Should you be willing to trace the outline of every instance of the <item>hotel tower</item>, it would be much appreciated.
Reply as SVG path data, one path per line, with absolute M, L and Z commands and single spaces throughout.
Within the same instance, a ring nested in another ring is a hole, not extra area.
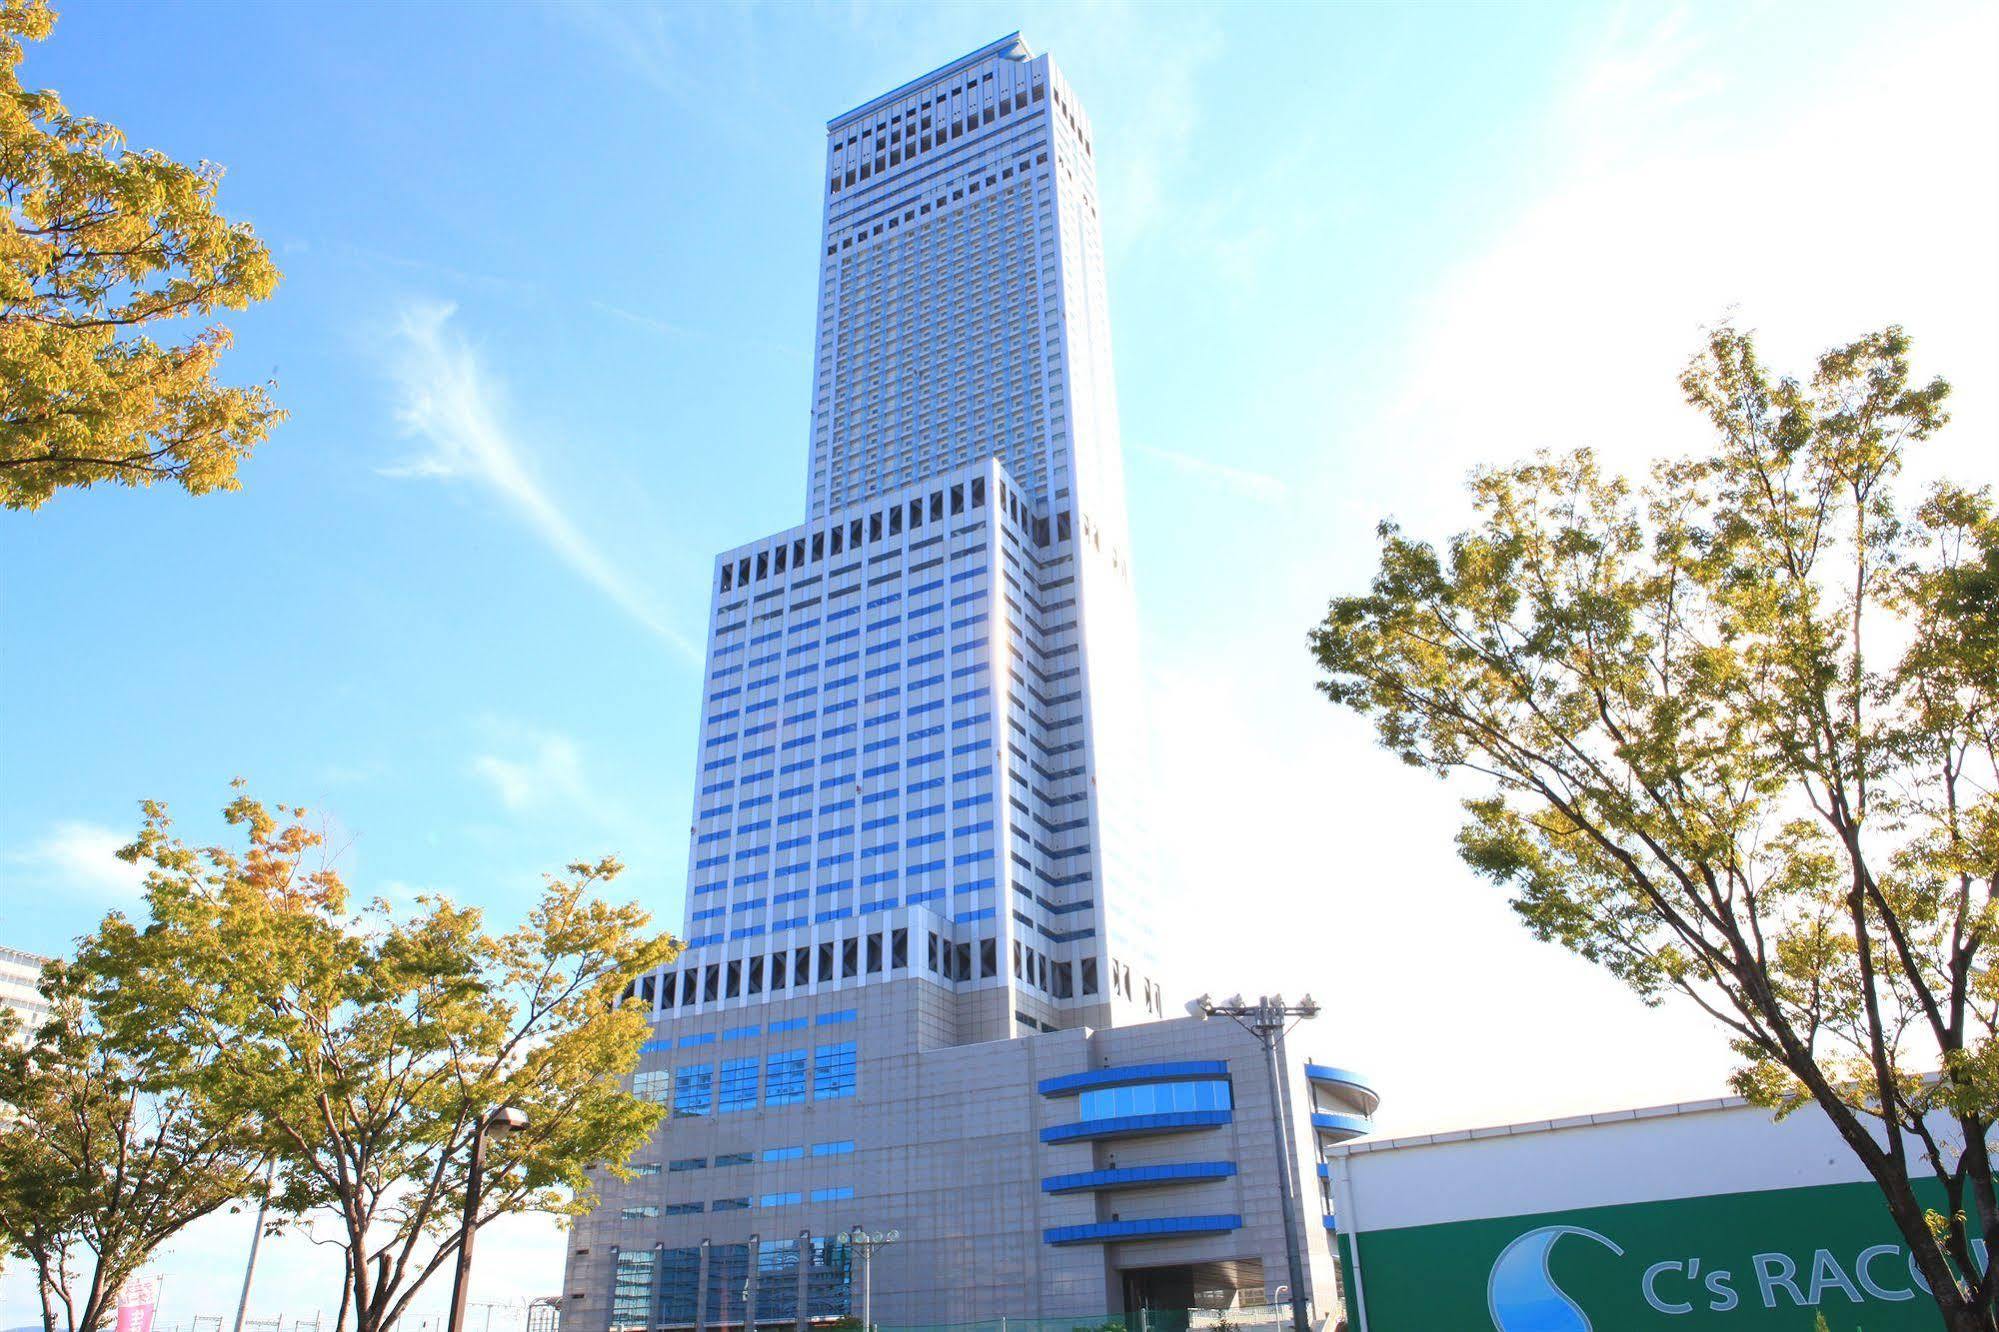
M 1352 1073 L 1299 1063 L 1273 1106 L 1259 1044 L 1228 1021 L 1179 1016 L 1188 994 L 1160 959 L 1198 951 L 1199 918 L 1169 909 L 1147 871 L 1146 751 L 1092 124 L 1057 67 L 1013 34 L 858 106 L 828 123 L 805 521 L 722 554 L 714 563 L 681 957 L 636 988 L 657 1022 L 631 1085 L 669 1113 L 625 1180 L 603 1173 L 598 1208 L 572 1231 L 562 1314 L 569 1328 L 804 1328 L 862 1314 L 864 1272 L 849 1231 L 898 1231 L 866 1272 L 875 1322 L 892 1326 L 1262 1305 L 1288 1279 L 1278 1160 L 1292 1174 L 1310 1296 L 1322 1314 L 1338 1303 L 1318 1147 L 1363 1131 L 1375 1094 Z

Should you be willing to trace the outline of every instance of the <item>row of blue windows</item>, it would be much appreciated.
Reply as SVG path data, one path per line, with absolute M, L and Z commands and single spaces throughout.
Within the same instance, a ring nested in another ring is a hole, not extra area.
M 1079 1097 L 1079 1119 L 1089 1120 L 1201 1110 L 1227 1110 L 1232 1108 L 1232 1088 L 1226 1078 L 1136 1084 L 1086 1091 Z
M 739 782 L 746 787 L 781 774 L 788 777 L 826 765 L 841 765 L 854 758 L 857 752 L 851 748 L 786 764 L 780 769 L 769 768 L 741 774 Z M 940 762 L 946 757 L 946 750 L 938 749 L 899 760 L 863 767 L 858 775 L 864 780 L 899 771 L 906 767 L 913 770 L 928 764 Z M 821 790 L 844 786 L 856 777 L 851 769 L 817 779 Z M 957 757 L 983 750 L 991 744 L 990 736 L 972 742 L 953 745 L 949 750 L 950 756 Z M 702 869 L 726 863 L 729 857 L 721 856 L 697 860 L 695 868 Z M 780 799 L 807 793 L 811 788 L 810 781 L 805 785 L 777 792 Z M 869 747 L 867 752 L 892 748 L 901 742 L 891 739 Z M 733 766 L 737 760 L 732 757 L 706 765 L 712 769 Z M 916 741 L 924 736 L 911 736 Z
M 864 656 L 873 657 L 905 647 L 915 648 L 946 633 L 943 625 L 912 631 L 903 637 L 887 639 L 828 657 L 821 661 L 791 668 L 781 672 L 746 680 L 743 684 L 710 693 L 709 702 L 715 702 L 772 687 L 783 681 L 787 683 L 859 661 Z M 902 664 L 890 663 L 868 669 L 861 678 L 873 680 L 907 667 L 911 669 L 942 660 L 946 653 L 942 645 L 933 650 L 910 656 Z M 949 629 L 954 632 L 979 629 L 989 621 L 988 612 L 982 612 L 950 621 Z M 959 654 L 974 653 L 988 646 L 988 637 L 953 642 L 949 648 Z M 819 686 L 808 686 L 783 696 L 786 703 L 813 695 Z M 855 684 L 854 675 L 824 683 L 823 688 L 829 692 Z M 744 714 L 777 705 L 777 699 L 767 699 L 743 705 Z
M 676 1248 L 631 1248 L 618 1252 L 612 1279 L 610 1332 L 640 1332 L 658 1326 L 693 1326 L 698 1309 L 723 1312 L 753 1296 L 760 1312 L 777 1322 L 792 1322 L 798 1317 L 800 1276 L 804 1279 L 807 1319 L 821 1322 L 847 1315 L 852 1307 L 853 1256 L 847 1235 L 762 1240 L 753 1260 L 747 1244 L 723 1244 Z M 732 1207 L 748 1207 L 748 1198 L 728 1200 Z M 716 1210 L 730 1210 L 718 1199 Z
M 942 647 L 911 655 L 903 662 L 870 667 L 860 675 L 851 674 L 792 689 L 781 696 L 747 700 L 728 716 L 719 712 L 703 718 L 707 724 L 763 711 L 852 687 L 863 680 L 873 681 L 905 669 L 913 669 L 942 661 L 946 653 Z M 822 662 L 785 671 L 783 679 L 789 681 L 858 661 L 863 654 L 857 650 L 832 656 Z M 708 694 L 709 703 L 722 702 L 777 685 L 780 676 L 770 675 Z M 989 646 L 989 638 L 981 636 L 950 644 L 950 651 L 962 656 L 981 652 Z M 907 646 L 915 647 L 944 633 L 942 625 L 908 634 Z M 989 665 L 983 658 L 951 671 L 954 679 L 988 669 Z M 983 613 L 952 622 L 954 631 L 980 625 L 989 618 Z M 905 644 L 901 638 L 866 648 L 869 656 Z M 871 702 L 894 696 L 899 689 L 892 687 L 867 698 Z M 925 688 L 937 681 L 928 679 L 910 683 L 909 689 Z
M 735 853 L 698 858 L 693 867 L 698 871 L 736 862 L 753 860 L 806 846 L 809 839 L 802 836 L 773 843 L 767 842 L 739 849 Z M 940 830 L 903 839 L 899 849 L 895 838 L 861 847 L 857 853 L 864 858 L 941 843 L 946 835 Z M 853 861 L 856 851 L 842 851 L 778 867 L 773 872 L 782 875 L 800 872 L 812 867 L 824 868 Z M 966 838 L 994 832 L 994 822 L 987 820 L 979 823 L 956 826 L 950 830 L 953 837 Z M 855 825 L 847 824 L 820 831 L 813 840 L 824 842 L 854 837 Z M 911 812 L 910 819 L 941 815 L 942 806 Z M 941 751 L 932 755 L 913 757 L 910 766 L 942 757 Z M 972 752 L 984 748 L 982 743 L 957 748 L 954 753 Z M 897 817 L 891 816 L 877 822 L 883 824 L 898 822 Z M 760 882 L 761 877 L 740 882 Z
M 672 1084 L 672 1107 L 675 1118 L 706 1116 L 712 1112 L 729 1113 L 797 1104 L 809 1099 L 824 1100 L 853 1096 L 856 1087 L 857 1049 L 854 1041 L 818 1046 L 811 1052 L 809 1071 L 806 1050 L 772 1052 L 761 1062 L 754 1057 L 721 1061 L 719 1083 L 715 1064 L 683 1065 L 676 1072 Z M 634 1093 L 661 1100 L 665 1092 L 658 1070 L 634 1078 Z
M 856 1144 L 851 1140 L 840 1140 L 812 1144 L 809 1149 L 812 1158 L 853 1154 Z M 801 1144 L 763 1149 L 761 1160 L 767 1163 L 801 1159 L 807 1154 L 807 1148 Z
M 753 1164 L 760 1160 L 766 1163 L 800 1159 L 806 1156 L 808 1149 L 804 1144 L 766 1149 L 760 1154 L 754 1152 L 724 1153 L 713 1158 L 712 1165 L 719 1168 Z M 811 1156 L 816 1158 L 853 1154 L 856 1145 L 851 1139 L 812 1143 L 808 1150 Z M 668 1173 L 685 1173 L 709 1168 L 711 1161 L 707 1157 L 677 1158 L 668 1163 Z M 655 1175 L 661 1171 L 657 1163 L 639 1163 L 634 1166 L 636 1174 Z
M 767 1030 L 773 1035 L 801 1029 L 814 1024 L 821 1026 L 839 1025 L 857 1021 L 858 1013 L 854 1008 L 820 1013 L 815 1018 L 801 1017 L 772 1021 Z M 717 1040 L 715 1032 L 687 1034 L 677 1039 L 657 1038 L 643 1043 L 640 1048 L 641 1055 L 679 1048 L 689 1048 L 712 1044 Z M 731 1041 L 754 1038 L 763 1033 L 763 1028 L 755 1024 L 728 1028 L 721 1033 L 721 1041 Z
M 740 778 L 723 778 L 704 784 L 699 791 L 702 796 L 709 796 L 736 789 L 739 784 L 747 784 L 771 775 L 769 771 L 756 774 L 745 774 Z M 952 671 L 952 678 L 957 679 L 989 669 L 987 662 L 979 661 Z M 735 765 L 735 758 L 710 761 L 704 765 L 704 771 L 718 771 L 722 768 Z M 785 696 L 784 702 L 790 702 L 812 696 L 820 691 L 816 688 L 808 688 Z M 854 683 L 854 676 L 842 680 L 830 681 L 824 687 L 829 692 Z M 852 706 L 854 699 L 838 704 L 829 704 L 824 711 L 830 712 Z M 777 699 L 749 706 L 745 711 L 777 706 Z M 743 800 L 741 807 L 746 808 L 755 803 L 770 799 L 767 793 L 752 800 Z M 793 791 L 780 791 L 779 797 L 806 792 L 810 787 L 800 787 Z M 895 690 L 869 696 L 869 703 L 892 695 Z M 932 654 L 922 659 L 911 659 L 912 666 L 933 659 L 942 654 Z M 709 812 L 727 812 L 728 806 L 718 806 Z M 977 646 L 983 646 L 985 640 L 979 640 Z M 892 671 L 894 667 L 886 667 L 882 671 Z
M 857 907 L 841 907 L 818 910 L 809 917 L 803 915 L 744 926 L 727 932 L 727 941 L 784 933 L 813 924 L 823 924 L 888 910 L 904 905 L 918 905 L 942 899 L 947 889 L 941 884 L 926 891 L 914 890 L 901 898 L 892 895 L 859 903 Z M 916 879 L 944 868 L 943 860 L 910 865 L 904 871 L 892 868 L 859 877 L 858 886 L 864 889 L 909 878 Z M 990 877 L 950 885 L 953 896 L 993 889 L 995 880 Z M 990 850 L 956 856 L 953 863 L 958 868 L 992 860 L 993 856 Z M 688 947 L 698 947 L 726 941 L 721 931 L 691 936 Z M 824 895 L 856 888 L 856 882 L 844 880 L 820 886 L 816 891 Z M 991 907 L 974 914 L 960 913 L 953 918 L 959 921 L 992 918 L 996 913 Z M 739 913 L 765 909 L 770 904 L 755 901 L 736 904 L 731 910 Z M 696 913 L 695 919 L 723 914 L 723 907 Z M 1088 937 L 1094 931 L 1080 931 L 1072 937 Z M 772 902 L 790 900 L 780 897 Z
M 851 1185 L 816 1188 L 809 1191 L 784 1191 L 714 1199 L 713 1211 L 747 1210 L 753 1207 L 770 1208 L 801 1204 L 807 1197 L 814 1203 L 850 1200 L 856 1195 Z M 705 1204 L 699 1200 L 659 1204 L 643 1204 L 624 1207 L 621 1214 L 624 1219 L 646 1219 L 664 1216 L 697 1215 L 703 1213 Z
M 782 726 L 789 729 L 814 721 L 831 721 L 861 706 L 898 699 L 904 694 L 917 695 L 944 682 L 944 676 L 939 674 L 909 681 L 906 686 L 891 685 L 859 699 L 851 698 L 789 714 L 780 719 Z M 848 722 L 838 730 L 821 734 L 845 734 L 858 724 L 864 728 L 880 726 L 903 717 L 915 718 L 940 710 L 946 705 L 943 698 L 914 702 L 906 711 L 888 711 L 858 723 Z M 713 748 L 737 739 L 752 739 L 779 729 L 780 721 L 770 720 L 711 738 L 704 747 Z M 954 706 L 983 701 L 989 696 L 989 688 L 982 687 L 955 693 L 948 702 Z M 705 719 L 709 726 L 740 718 L 745 710 L 732 708 L 712 713 Z M 788 748 L 805 742 L 810 737 L 796 736 L 785 741 Z M 767 710 L 761 707 L 752 707 L 751 712 Z

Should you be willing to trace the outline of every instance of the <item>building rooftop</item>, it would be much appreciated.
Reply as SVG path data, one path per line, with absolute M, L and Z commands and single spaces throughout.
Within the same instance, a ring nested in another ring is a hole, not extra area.
M 1021 59 L 1031 58 L 1033 53 L 1016 30 L 999 39 L 875 97 L 828 121 L 827 128 L 829 133 L 840 126 L 902 96 L 916 88 L 961 68 L 972 65 L 996 55 L 1008 55 Z
M 1495 1126 L 1478 1127 L 1385 1139 L 1368 1139 L 1327 1147 L 1327 1156 L 1350 1156 L 1415 1147 L 1441 1145 L 1492 1138 L 1524 1135 L 1690 1114 L 1707 1113 L 1746 1107 L 1749 1103 L 1741 1097 L 1730 1096 Z

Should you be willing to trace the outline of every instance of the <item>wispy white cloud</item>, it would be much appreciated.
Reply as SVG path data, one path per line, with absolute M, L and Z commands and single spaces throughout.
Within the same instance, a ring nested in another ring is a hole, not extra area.
M 498 741 L 493 751 L 476 755 L 469 764 L 469 772 L 490 785 L 506 809 L 519 814 L 556 805 L 582 805 L 590 803 L 590 790 L 584 774 L 580 748 L 573 739 L 560 733 L 516 725 L 495 726 L 490 728 Z
M 517 814 L 558 804 L 587 804 L 591 788 L 584 780 L 584 760 L 575 740 L 557 732 L 520 729 L 507 754 L 478 754 L 472 761 L 472 775 L 489 783 L 506 808 Z
M 58 890 L 83 892 L 95 897 L 117 901 L 136 900 L 142 893 L 144 868 L 118 859 L 116 852 L 132 840 L 130 833 L 87 821 L 63 821 L 56 823 L 42 839 L 25 850 L 11 854 L 8 859 L 39 872 Z
M 1285 502 L 1289 489 L 1283 480 L 1268 473 L 1228 465 L 1182 452 L 1145 445 L 1133 445 L 1133 451 L 1165 462 L 1177 469 L 1214 482 L 1244 498 L 1264 505 L 1276 505 Z
M 395 417 L 408 433 L 424 442 L 424 450 L 382 471 L 388 476 L 468 481 L 484 486 L 506 503 L 546 546 L 635 620 L 693 660 L 700 656 L 691 641 L 667 622 L 620 568 L 609 560 L 550 495 L 531 468 L 527 451 L 503 421 L 500 391 L 467 341 L 451 326 L 452 304 L 426 303 L 407 306 L 398 317 L 395 332 L 401 353 L 396 373 L 399 391 Z

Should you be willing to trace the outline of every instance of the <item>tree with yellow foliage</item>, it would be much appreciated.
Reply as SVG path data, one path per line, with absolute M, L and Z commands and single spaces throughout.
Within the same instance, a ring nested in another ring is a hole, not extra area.
M 214 323 L 156 341 L 138 330 L 245 308 L 272 295 L 280 276 L 267 249 L 247 224 L 227 220 L 215 210 L 221 171 L 209 162 L 187 167 L 156 151 L 129 149 L 119 128 L 70 112 L 52 90 L 26 91 L 18 77 L 26 41 L 46 38 L 56 18 L 45 0 L 0 0 L 0 311 L 0 506 L 34 510 L 63 487 L 172 481 L 194 494 L 237 488 L 237 466 L 282 417 L 266 386 L 234 387 L 215 382 L 216 366 L 233 339 L 228 329 Z
M 145 920 L 114 913 L 80 946 L 77 964 L 93 978 L 91 1009 L 114 1047 L 147 1053 L 162 1087 L 192 1098 L 213 1118 L 254 1126 L 253 1147 L 273 1163 L 272 1205 L 279 1217 L 331 1219 L 343 1262 L 341 1326 L 364 1332 L 395 1328 L 431 1278 L 450 1270 L 472 1235 L 498 1217 L 532 1212 L 576 1217 L 594 1206 L 594 1170 L 627 1174 L 626 1159 L 650 1139 L 663 1109 L 627 1088 L 652 1022 L 631 986 L 678 954 L 678 941 L 650 930 L 647 912 L 597 896 L 621 868 L 614 858 L 568 865 L 512 931 L 493 933 L 479 911 L 427 896 L 400 916 L 381 902 L 356 910 L 302 808 L 264 805 L 240 794 L 224 813 L 244 845 L 193 848 L 176 837 L 165 807 L 148 802 L 144 828 L 122 856 L 146 868 Z M 521 1111 L 526 1126 L 488 1140 L 474 1213 L 466 1210 L 482 1129 L 501 1108 Z
M 1815 1105 L 1877 1185 L 1920 1280 L 1950 1332 L 1999 1332 L 1999 1129 L 1999 511 L 1988 488 L 1937 480 L 1914 506 L 1898 501 L 1895 481 L 1946 420 L 1947 382 L 1913 377 L 1908 334 L 1893 325 L 1823 353 L 1807 379 L 1772 374 L 1746 331 L 1718 328 L 1680 378 L 1687 399 L 1714 427 L 1713 444 L 1632 484 L 1586 450 L 1481 470 L 1472 479 L 1476 523 L 1441 547 L 1382 524 L 1380 569 L 1367 593 L 1337 597 L 1311 639 L 1329 698 L 1372 721 L 1383 745 L 1413 766 L 1473 780 L 1457 845 L 1471 868 L 1506 888 L 1529 929 L 1610 970 L 1649 1002 L 1677 995 L 1720 1022 L 1741 1058 L 1735 1090 L 1780 1114 Z

